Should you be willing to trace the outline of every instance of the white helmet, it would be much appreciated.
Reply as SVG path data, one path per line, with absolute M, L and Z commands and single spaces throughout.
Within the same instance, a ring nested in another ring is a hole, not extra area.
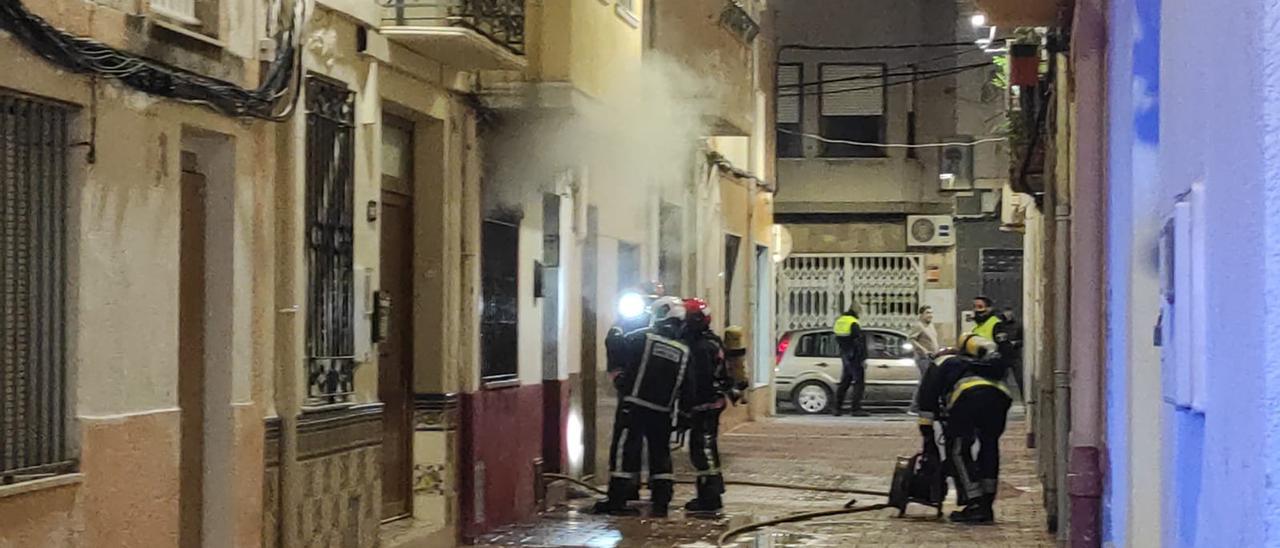
M 686 310 L 683 300 L 677 297 L 663 297 L 654 301 L 650 308 L 651 312 L 651 326 L 670 321 L 684 322 L 686 315 Z

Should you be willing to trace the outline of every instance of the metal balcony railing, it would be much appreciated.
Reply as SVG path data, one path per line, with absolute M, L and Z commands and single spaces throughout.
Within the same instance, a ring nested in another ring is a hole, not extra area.
M 524 0 L 383 0 L 382 4 L 384 9 L 383 22 L 388 25 L 403 26 L 448 26 L 468 28 L 484 36 L 519 55 L 524 55 Z

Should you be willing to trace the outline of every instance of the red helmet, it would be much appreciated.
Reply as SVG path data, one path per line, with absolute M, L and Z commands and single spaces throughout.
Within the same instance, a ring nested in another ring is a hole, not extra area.
M 686 322 L 689 327 L 700 331 L 709 328 L 711 321 L 711 316 L 709 306 L 707 302 L 700 298 L 693 297 L 684 299 L 684 304 L 686 312 Z

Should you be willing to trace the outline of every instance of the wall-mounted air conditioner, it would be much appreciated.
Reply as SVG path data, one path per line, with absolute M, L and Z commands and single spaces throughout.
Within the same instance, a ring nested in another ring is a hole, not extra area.
M 946 215 L 914 215 L 907 218 L 907 245 L 913 247 L 935 247 L 950 246 L 955 244 L 955 226 L 952 216 Z

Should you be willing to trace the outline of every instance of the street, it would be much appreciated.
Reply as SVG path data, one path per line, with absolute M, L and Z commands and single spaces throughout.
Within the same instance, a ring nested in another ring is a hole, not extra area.
M 721 436 L 727 481 L 750 481 L 830 488 L 886 490 L 896 455 L 908 455 L 919 449 L 919 436 L 913 419 L 903 415 L 881 415 L 865 419 L 784 415 L 767 421 L 747 423 Z M 1003 442 L 1003 465 L 995 526 L 966 527 L 935 520 L 932 509 L 913 505 L 904 519 L 896 519 L 896 509 L 841 516 L 773 527 L 737 538 L 733 546 L 852 546 L 875 547 L 904 546 L 1001 546 L 1018 547 L 1053 546 L 1052 536 L 1045 532 L 1041 493 L 1032 453 L 1024 447 L 1026 429 L 1016 409 Z M 726 514 L 722 520 L 689 519 L 674 507 L 692 497 L 692 485 L 680 484 L 677 489 L 671 518 L 657 521 L 646 517 L 602 517 L 581 512 L 595 500 L 586 496 L 555 507 L 531 522 L 507 528 L 482 538 L 477 546 L 572 546 L 613 547 L 714 546 L 719 535 L 730 528 L 795 513 L 839 508 L 850 499 L 846 494 L 731 485 L 725 497 Z M 686 452 L 676 454 L 677 476 L 682 479 L 693 477 Z M 878 497 L 858 496 L 859 506 L 883 502 Z

